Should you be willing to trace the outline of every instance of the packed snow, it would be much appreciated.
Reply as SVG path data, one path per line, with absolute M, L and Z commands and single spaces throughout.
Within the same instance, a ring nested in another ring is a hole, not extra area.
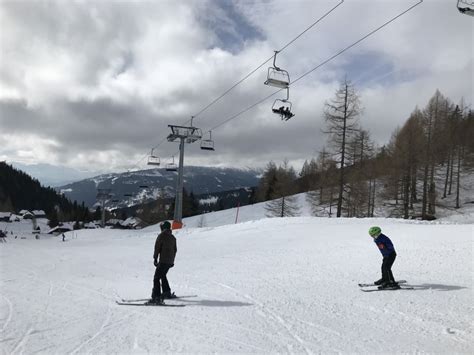
M 292 218 L 266 218 L 263 203 L 236 209 L 185 219 L 185 228 L 175 232 L 179 244 L 175 267 L 167 274 L 173 291 L 178 295 L 195 296 L 166 302 L 184 304 L 183 308 L 119 306 L 115 301 L 121 298 L 145 298 L 150 297 L 154 270 L 152 257 L 154 243 L 159 227 L 154 225 L 143 230 L 118 230 L 106 229 L 84 230 L 67 233 L 65 242 L 59 237 L 41 234 L 39 241 L 31 234 L 31 222 L 0 223 L 0 228 L 9 230 L 7 242 L 0 245 L 0 349 L 3 354 L 162 353 L 396 353 L 404 352 L 451 353 L 473 353 L 473 218 L 467 213 L 450 216 L 435 222 L 410 221 L 384 218 L 362 219 L 300 217 Z M 366 232 L 371 225 L 379 225 L 395 244 L 398 256 L 393 268 L 395 278 L 407 280 L 414 289 L 365 293 L 359 289 L 358 282 L 372 282 L 380 277 L 381 254 Z

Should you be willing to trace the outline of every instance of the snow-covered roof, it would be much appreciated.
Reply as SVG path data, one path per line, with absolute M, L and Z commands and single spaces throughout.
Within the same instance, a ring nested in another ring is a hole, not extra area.
M 59 225 L 51 229 L 46 233 L 49 234 L 56 232 L 65 232 L 74 230 L 72 225 L 68 223 L 64 223 L 63 225 Z
M 10 218 L 12 213 L 10 212 L 0 212 L 0 218 Z
M 44 216 L 45 214 L 46 213 L 42 210 L 33 210 L 32 213 L 36 216 Z
M 31 212 L 27 210 L 24 209 L 19 212 L 20 215 L 31 214 Z
M 120 222 L 121 225 L 125 227 L 134 227 L 139 226 L 142 222 L 142 220 L 140 218 L 136 217 L 129 217 L 124 221 Z

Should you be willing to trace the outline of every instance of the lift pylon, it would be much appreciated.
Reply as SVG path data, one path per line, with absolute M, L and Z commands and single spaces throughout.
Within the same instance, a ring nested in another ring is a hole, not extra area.
M 167 140 L 171 142 L 179 140 L 180 144 L 180 155 L 178 171 L 175 204 L 174 217 L 172 225 L 173 230 L 182 228 L 183 225 L 182 220 L 182 210 L 183 188 L 184 153 L 184 143 L 192 143 L 202 139 L 202 133 L 201 129 L 192 126 L 192 119 L 191 121 L 191 126 L 168 125 L 171 130 L 171 134 L 168 135 Z

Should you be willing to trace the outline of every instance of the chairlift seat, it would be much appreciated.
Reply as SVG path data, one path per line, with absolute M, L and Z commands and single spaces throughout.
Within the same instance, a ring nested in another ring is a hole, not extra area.
M 474 16 L 474 1 L 468 0 L 458 0 L 457 7 L 460 12 L 467 15 Z
M 202 140 L 201 143 L 201 149 L 204 150 L 209 150 L 214 151 L 214 144 L 213 140 Z
M 152 155 L 148 157 L 148 161 L 147 164 L 150 165 L 159 166 L 160 164 L 160 158 L 156 156 Z
M 289 87 L 290 83 L 290 80 L 288 72 L 286 70 L 278 69 L 272 67 L 268 68 L 267 79 L 263 84 L 284 89 Z
M 280 115 L 281 119 L 286 121 L 293 117 L 294 115 L 291 110 L 292 108 L 292 104 L 289 100 L 276 99 L 272 107 L 272 112 L 276 114 Z
M 176 164 L 166 164 L 165 169 L 167 171 L 176 171 L 178 170 Z

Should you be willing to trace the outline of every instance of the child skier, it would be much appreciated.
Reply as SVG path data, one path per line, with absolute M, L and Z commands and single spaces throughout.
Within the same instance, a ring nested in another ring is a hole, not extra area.
M 381 228 L 377 226 L 374 226 L 369 229 L 369 234 L 374 240 L 379 249 L 383 256 L 383 260 L 381 269 L 382 273 L 382 278 L 374 282 L 374 284 L 379 285 L 379 289 L 386 289 L 384 288 L 397 289 L 401 287 L 396 283 L 392 273 L 391 268 L 395 260 L 397 255 L 394 247 L 392 242 L 386 235 L 382 234 Z

